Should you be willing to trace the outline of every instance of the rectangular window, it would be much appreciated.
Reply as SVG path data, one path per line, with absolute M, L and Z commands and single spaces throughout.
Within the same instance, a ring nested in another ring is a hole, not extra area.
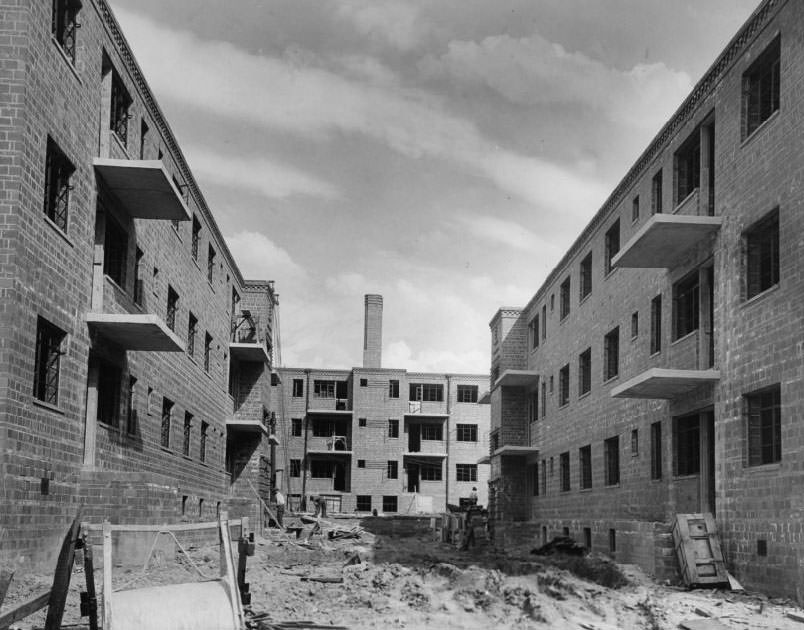
M 426 440 L 439 441 L 443 440 L 442 424 L 421 424 L 421 440 Z
M 539 405 L 539 400 L 538 387 L 529 393 L 528 400 L 528 418 L 530 423 L 537 421 L 538 417 Z
M 54 38 L 60 46 L 71 63 L 75 64 L 76 58 L 76 38 L 79 25 L 77 20 L 79 12 L 82 6 L 80 0 L 54 0 L 52 14 L 52 34 Z
M 699 279 L 698 270 L 695 270 L 673 286 L 674 306 L 674 339 L 678 339 L 698 329 L 699 325 Z
M 144 119 L 142 119 L 140 127 L 140 137 L 139 160 L 146 160 L 147 145 L 149 136 L 149 127 Z
M 319 418 L 312 421 L 312 435 L 315 437 L 330 437 L 338 435 L 342 436 L 346 435 L 347 431 L 346 423 L 341 421 L 336 420 Z
M 579 461 L 580 483 L 580 489 L 588 489 L 592 487 L 592 470 L 591 449 L 591 445 L 586 445 L 586 446 L 579 448 Z
M 200 440 L 199 461 L 203 463 L 206 461 L 207 447 L 208 423 L 202 421 L 201 426 Z
M 367 387 L 368 385 L 368 379 L 366 378 L 361 378 L 360 377 L 359 382 L 360 387 Z
M 478 436 L 478 424 L 457 424 L 457 441 L 468 442 L 477 442 Z
M 127 401 L 126 426 L 126 432 L 130 435 L 135 435 L 137 431 L 137 412 L 134 403 L 135 399 L 137 378 L 130 375 Z
M 192 221 L 191 250 L 192 258 L 196 261 L 198 260 L 199 246 L 201 228 L 201 224 L 196 215 L 194 215 Z
M 559 374 L 559 406 L 563 406 L 569 404 L 569 382 L 570 376 L 569 363 L 560 369 Z
M 365 461 L 364 459 L 358 459 L 357 462 L 357 468 L 360 468 L 365 469 L 366 466 Z
M 172 412 L 174 404 L 170 399 L 163 398 L 161 421 L 160 443 L 163 448 L 170 448 L 171 420 Z
M 619 252 L 620 246 L 620 223 L 618 218 L 605 234 L 605 272 L 607 275 L 613 270 L 611 262 L 614 256 Z
M 531 348 L 533 349 L 538 348 L 539 344 L 539 332 L 540 334 L 539 325 L 539 317 L 538 312 L 529 323 L 529 334 L 531 342 Z
M 289 459 L 290 469 L 290 477 L 297 478 L 301 476 L 301 459 Z
M 560 319 L 564 319 L 570 312 L 570 299 L 571 281 L 570 277 L 567 277 L 560 286 Z
M 562 492 L 566 492 L 570 491 L 570 455 L 568 451 L 560 455 L 560 488 Z
M 543 419 L 546 415 L 547 389 L 547 385 L 545 381 L 542 381 L 541 386 L 541 416 Z
M 183 439 L 183 447 L 182 451 L 184 456 L 188 456 L 189 458 L 190 452 L 191 432 L 192 424 L 192 420 L 193 416 L 189 412 L 185 412 L 184 424 Z
M 389 380 L 389 398 L 394 399 L 398 399 L 400 394 L 399 395 L 400 389 L 399 380 Z
M 168 287 L 166 317 L 166 323 L 169 329 L 175 331 L 176 323 L 176 317 L 178 310 L 179 297 L 175 290 L 169 284 Z
M 541 320 L 542 332 L 542 338 L 543 342 L 546 338 L 547 328 L 547 323 L 546 304 L 542 306 Z
M 364 418 L 362 417 L 358 419 L 359 425 L 359 427 L 366 427 L 367 425 L 367 418 Z
M 543 496 L 547 494 L 547 467 L 546 460 L 541 460 L 541 489 L 540 491 Z
M 662 478 L 662 471 L 663 467 L 662 462 L 662 439 L 661 422 L 656 422 L 651 424 L 651 479 L 657 480 Z
M 650 350 L 650 354 L 654 354 L 661 351 L 662 343 L 662 295 L 658 295 L 651 300 L 651 329 Z
M 134 303 L 139 306 L 143 306 L 144 292 L 144 281 L 142 277 L 142 272 L 144 253 L 138 246 L 135 253 L 133 299 Z
M 781 448 L 781 393 L 779 384 L 771 388 L 744 396 L 747 415 L 748 466 L 754 466 L 766 464 L 780 461 L 782 457 Z
M 537 463 L 530 466 L 531 470 L 531 492 L 532 496 L 539 496 L 539 490 L 540 486 L 539 477 L 539 470 L 538 463 Z
M 302 418 L 292 418 L 291 421 L 292 425 L 291 430 L 291 435 L 294 437 L 302 437 Z
M 617 376 L 619 372 L 619 327 L 616 327 L 604 337 L 604 380 L 608 380 Z
M 37 399 L 53 405 L 58 405 L 60 369 L 60 358 L 62 354 L 62 345 L 66 333 L 39 316 L 37 320 L 37 330 L 35 356 L 34 381 L 33 395 Z
M 331 479 L 333 476 L 333 462 L 328 460 L 310 460 L 310 474 L 312 478 L 325 479 Z
M 187 346 L 187 352 L 189 356 L 194 356 L 195 338 L 196 338 L 198 321 L 196 317 L 190 311 L 188 319 Z
M 633 198 L 632 204 L 632 222 L 638 221 L 640 217 L 640 199 L 638 195 Z
M 303 397 L 304 393 L 304 384 L 303 379 L 293 379 L 292 384 L 292 395 L 294 398 Z
M 743 97 L 742 102 L 742 137 L 747 138 L 766 120 L 780 108 L 780 39 L 778 36 L 749 68 L 743 75 L 742 82 Z
M 477 482 L 477 464 L 456 464 L 456 481 L 461 482 Z
M 314 380 L 314 396 L 320 398 L 335 398 L 335 392 L 336 388 L 335 381 L 331 380 Z
M 387 479 L 398 479 L 398 462 L 394 460 L 387 460 Z
M 639 331 L 639 316 L 638 312 L 633 312 L 631 318 L 631 335 L 632 339 L 638 337 Z
M 372 499 L 371 495 L 358 495 L 356 498 L 356 507 L 357 511 L 364 512 L 371 512 L 372 508 Z
M 211 358 L 212 348 L 212 344 L 213 340 L 211 335 L 207 332 L 205 333 L 204 354 L 204 368 L 206 372 L 210 371 Z
M 214 279 L 214 271 L 215 265 L 216 253 L 212 245 L 209 245 L 208 250 L 207 273 L 207 278 L 210 283 L 212 283 Z
M 125 290 L 129 236 L 126 230 L 107 212 L 105 216 L 104 255 L 104 274 L 116 283 L 121 289 Z
M 693 415 L 674 419 L 675 474 L 680 476 L 700 474 L 700 425 L 698 413 Z
M 457 385 L 457 402 L 462 403 L 477 403 L 478 397 L 478 385 Z
M 122 374 L 119 367 L 106 361 L 101 361 L 98 365 L 99 372 L 98 377 L 97 421 L 112 427 L 117 427 L 119 422 L 120 406 L 120 398 L 122 386 Z
M 579 396 L 588 393 L 591 389 L 591 348 L 589 348 L 579 355 L 578 381 L 579 391 Z
M 388 438 L 399 438 L 399 419 L 388 419 Z
M 67 231 L 69 201 L 69 195 L 72 188 L 70 180 L 75 168 L 58 146 L 52 139 L 48 136 L 46 151 L 44 214 L 56 224 L 63 232 Z
M 744 236 L 746 256 L 747 288 L 747 298 L 749 299 L 775 285 L 779 283 L 780 272 L 779 259 L 779 217 L 778 210 L 774 210 L 747 231 Z
M 397 513 L 397 496 L 383 496 L 383 506 L 382 508 L 384 513 Z
M 663 172 L 661 168 L 652 178 L 651 203 L 651 210 L 653 214 L 658 214 L 663 212 Z
M 125 148 L 127 142 L 128 132 L 129 110 L 132 100 L 122 80 L 115 70 L 112 68 L 111 85 L 110 124 L 110 128 L 117 136 Z
M 581 300 L 592 292 L 592 253 L 590 252 L 582 261 L 580 265 L 580 298 Z
M 414 401 L 424 401 L 439 402 L 443 401 L 443 385 L 430 383 L 426 383 L 422 384 L 410 384 L 409 396 L 409 400 Z
M 420 479 L 423 481 L 442 481 L 442 465 L 440 464 L 422 464 L 419 466 L 420 474 Z
M 620 471 L 619 448 L 619 437 L 615 436 L 604 441 L 604 455 L 605 485 L 616 485 L 620 483 Z
M 675 201 L 676 207 L 700 187 L 701 154 L 700 147 L 700 130 L 696 129 L 674 155 L 676 182 Z
M 639 444 L 638 429 L 633 429 L 631 432 L 631 452 L 632 456 L 639 456 Z

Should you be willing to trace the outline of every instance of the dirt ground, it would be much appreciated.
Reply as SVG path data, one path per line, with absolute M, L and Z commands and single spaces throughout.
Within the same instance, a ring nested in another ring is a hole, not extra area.
M 790 601 L 771 599 L 760 594 L 712 590 L 691 590 L 654 582 L 633 565 L 613 565 L 601 557 L 581 561 L 530 556 L 514 557 L 493 553 L 482 539 L 470 551 L 460 551 L 422 532 L 408 537 L 374 533 L 361 528 L 359 519 L 322 520 L 322 532 L 305 541 L 309 527 L 301 539 L 273 529 L 257 541 L 255 555 L 248 559 L 247 579 L 252 596 L 247 616 L 249 628 L 264 630 L 283 628 L 415 629 L 420 628 L 474 630 L 536 628 L 597 630 L 643 628 L 651 630 L 675 629 L 688 620 L 721 622 L 711 628 L 804 630 L 804 623 L 787 617 L 789 612 L 804 618 L 804 612 Z M 49 575 L 15 576 L 3 611 L 49 585 Z M 78 600 L 85 581 L 80 568 L 75 568 L 63 628 L 87 628 L 79 615 Z M 148 583 L 181 581 L 195 570 L 181 561 Z M 201 570 L 216 572 L 216 549 L 193 549 L 190 554 Z M 116 570 L 115 585 L 137 586 L 137 570 Z M 44 610 L 11 627 L 28 630 L 44 627 Z M 610 584 L 624 576 L 627 583 L 615 589 L 577 576 L 584 571 L 600 582 Z M 359 532 L 359 538 L 329 539 L 328 531 Z M 96 584 L 102 585 L 101 571 L 96 570 Z

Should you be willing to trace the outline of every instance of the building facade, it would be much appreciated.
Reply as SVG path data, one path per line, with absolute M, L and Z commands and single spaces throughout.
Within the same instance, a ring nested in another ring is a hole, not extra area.
M 2 78 L 0 132 L 0 268 L 2 287 L 0 365 L 0 559 L 23 563 L 48 559 L 81 504 L 86 520 L 141 523 L 213 518 L 222 507 L 246 511 L 258 502 L 250 486 L 265 490 L 273 314 L 278 300 L 270 282 L 245 281 L 105 0 L 55 0 L 51 2 L 3 3 L 0 7 Z
M 491 322 L 492 342 L 491 438 L 491 498 L 497 543 L 531 545 L 563 531 L 622 562 L 636 562 L 659 575 L 674 576 L 677 567 L 669 528 L 677 513 L 714 513 L 727 567 L 745 586 L 803 599 L 804 545 L 800 515 L 804 477 L 800 464 L 804 438 L 798 424 L 804 410 L 804 261 L 804 214 L 801 210 L 804 133 L 802 73 L 804 66 L 804 6 L 790 0 L 764 0 L 634 165 L 524 308 L 501 308 Z
M 314 494 L 325 496 L 332 511 L 354 513 L 427 513 L 444 511 L 447 503 L 458 505 L 477 487 L 479 505 L 487 505 L 488 465 L 476 462 L 488 449 L 489 407 L 479 403 L 480 395 L 488 389 L 488 375 L 416 373 L 381 367 L 382 296 L 366 295 L 364 366 L 347 370 L 280 368 L 274 385 L 280 445 L 278 460 L 283 471 L 279 478 L 293 507 L 299 505 L 303 498 Z

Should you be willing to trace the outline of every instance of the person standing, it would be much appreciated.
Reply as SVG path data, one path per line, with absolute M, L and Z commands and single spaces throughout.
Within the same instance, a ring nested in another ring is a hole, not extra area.
M 469 495 L 469 499 L 470 505 L 477 505 L 478 499 L 477 489 L 476 487 L 472 487 L 472 489 Z
M 277 524 L 280 529 L 283 528 L 283 517 L 285 509 L 285 504 L 286 502 L 284 497 L 280 490 L 274 488 L 273 492 L 274 496 L 274 500 L 276 507 L 276 518 Z

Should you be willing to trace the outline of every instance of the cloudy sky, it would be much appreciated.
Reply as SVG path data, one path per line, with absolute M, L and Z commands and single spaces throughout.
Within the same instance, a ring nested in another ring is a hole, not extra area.
M 755 7 L 756 0 L 280 0 L 110 0 L 115 13 L 245 276 L 275 280 L 280 297 L 283 365 L 349 367 L 362 363 L 363 294 L 384 295 L 384 366 L 431 371 L 487 372 L 489 368 L 489 320 L 500 305 L 524 305 L 621 177 Z

